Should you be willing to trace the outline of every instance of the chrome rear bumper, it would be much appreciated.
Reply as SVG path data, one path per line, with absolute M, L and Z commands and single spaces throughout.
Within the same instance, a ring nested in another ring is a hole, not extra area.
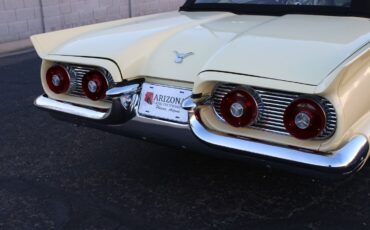
M 306 150 L 286 147 L 263 143 L 253 140 L 237 138 L 214 131 L 208 130 L 196 116 L 192 116 L 190 119 L 190 125 L 193 132 L 199 139 L 209 144 L 242 152 L 243 151 L 247 151 L 251 156 L 260 157 L 267 157 L 273 159 L 285 161 L 288 164 L 294 164 L 300 167 L 311 168 L 314 170 L 319 170 L 323 172 L 345 174 L 351 174 L 361 169 L 366 162 L 369 150 L 369 144 L 366 138 L 361 135 L 356 136 L 340 149 L 330 153 L 314 152 Z
M 129 90 L 125 87 L 109 93 L 112 99 L 112 105 L 111 109 L 105 112 L 100 111 L 50 99 L 45 95 L 38 97 L 35 101 L 35 105 L 39 108 L 49 112 L 58 119 L 97 128 L 118 134 L 141 139 L 152 142 L 173 146 L 178 148 L 187 149 L 218 156 L 241 159 L 254 159 L 262 163 L 271 167 L 277 166 L 284 169 L 293 169 L 295 173 L 299 168 L 301 172 L 312 174 L 339 175 L 350 175 L 360 170 L 365 164 L 368 158 L 369 148 L 369 144 L 367 138 L 361 135 L 356 136 L 341 148 L 330 153 L 322 153 L 285 146 L 280 146 L 249 139 L 242 139 L 222 133 L 207 129 L 200 117 L 195 115 L 193 111 L 189 111 L 189 125 L 184 125 L 142 117 L 137 114 L 137 104 L 139 92 L 139 88 Z M 191 109 L 197 105 L 189 103 L 185 106 Z

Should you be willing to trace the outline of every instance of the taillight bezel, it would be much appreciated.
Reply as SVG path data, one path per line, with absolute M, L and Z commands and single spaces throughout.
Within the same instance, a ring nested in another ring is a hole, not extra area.
M 84 93 L 85 96 L 91 100 L 96 101 L 104 99 L 106 96 L 106 92 L 109 88 L 109 83 L 104 73 L 98 70 L 91 70 L 90 72 L 86 73 L 84 77 L 82 79 L 82 89 Z M 89 90 L 89 86 L 88 86 L 90 81 L 94 81 L 96 83 L 97 87 L 97 88 L 96 92 L 92 92 Z
M 71 78 L 70 74 L 66 68 L 62 65 L 57 64 L 52 66 L 46 71 L 46 76 L 45 76 L 48 87 L 53 93 L 58 94 L 66 93 L 70 89 L 71 83 Z M 54 76 L 58 76 L 60 81 L 60 85 L 58 86 L 54 84 L 53 79 Z
M 256 122 L 259 116 L 259 104 L 255 93 L 252 89 L 245 87 L 238 87 L 226 95 L 221 103 L 221 113 L 224 120 L 230 125 L 237 128 L 246 127 L 251 125 Z M 243 113 L 239 118 L 232 114 L 231 109 L 233 104 L 237 104 L 242 105 Z
M 320 98 L 313 96 L 301 96 L 288 105 L 285 111 L 283 120 L 285 128 L 290 135 L 298 139 L 305 140 L 314 139 L 319 137 L 325 130 L 328 121 L 327 116 L 327 112 L 324 107 L 320 102 Z M 303 129 L 298 127 L 296 120 L 298 115 L 302 114 L 303 113 L 310 118 L 310 123 L 307 128 Z

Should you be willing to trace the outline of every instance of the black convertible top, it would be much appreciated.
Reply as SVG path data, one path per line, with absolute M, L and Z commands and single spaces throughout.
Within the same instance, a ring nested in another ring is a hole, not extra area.
M 196 0 L 187 0 L 184 5 L 180 9 L 180 11 L 225 11 L 232 12 L 238 14 L 270 15 L 277 16 L 281 16 L 287 14 L 305 14 L 322 15 L 345 16 L 350 16 L 363 17 L 370 18 L 370 0 L 352 0 L 351 6 L 347 7 L 330 6 L 326 6 L 290 5 L 260 4 L 242 4 L 220 3 L 207 3 L 195 4 Z

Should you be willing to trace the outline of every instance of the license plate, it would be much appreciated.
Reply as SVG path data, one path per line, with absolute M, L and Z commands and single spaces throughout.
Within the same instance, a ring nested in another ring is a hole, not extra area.
M 139 110 L 139 114 L 143 116 L 149 117 L 181 123 L 188 123 L 188 112 L 181 107 L 182 103 L 185 98 L 191 96 L 192 92 L 191 90 L 181 89 L 167 86 L 144 83 L 142 87 L 141 97 L 140 101 Z

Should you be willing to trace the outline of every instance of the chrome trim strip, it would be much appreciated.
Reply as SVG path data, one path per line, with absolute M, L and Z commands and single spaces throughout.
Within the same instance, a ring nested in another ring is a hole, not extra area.
M 304 165 L 319 168 L 325 168 L 332 171 L 339 170 L 344 170 L 344 174 L 349 174 L 362 168 L 368 158 L 369 146 L 367 138 L 361 135 L 356 136 L 340 149 L 328 155 L 328 153 L 319 153 L 311 152 L 307 150 L 303 150 L 273 145 L 246 139 L 240 139 L 233 136 L 214 131 L 208 129 L 200 122 L 194 114 L 190 118 L 190 127 L 194 134 L 202 141 L 206 143 L 225 148 L 240 151 L 255 157 L 259 156 L 272 158 L 280 160 L 284 160 L 304 166 Z
M 112 99 L 112 107 L 105 112 L 100 111 L 94 108 L 85 108 L 81 106 L 65 102 L 61 102 L 50 98 L 46 95 L 41 95 L 34 101 L 34 105 L 39 108 L 45 110 L 53 112 L 59 112 L 87 120 L 94 121 L 104 124 L 120 124 L 129 120 L 136 116 L 136 108 L 135 106 L 138 102 L 138 96 L 134 95 L 129 96 L 124 94 L 121 98 L 116 98 Z
M 187 97 L 189 98 L 184 99 L 182 103 L 182 108 L 185 110 L 190 111 L 196 108 L 197 105 L 196 104 L 191 97 Z
M 115 98 L 119 97 L 123 95 L 130 95 L 138 93 L 141 89 L 139 84 L 132 84 L 134 85 L 129 85 L 120 87 L 116 87 L 111 89 L 106 92 L 106 94 L 108 97 Z
M 184 110 L 191 111 L 195 109 L 198 105 L 210 105 L 212 103 L 211 98 L 210 96 L 206 95 L 203 96 L 197 99 L 193 99 L 191 95 L 190 97 L 184 99 L 182 103 L 182 107 Z
M 49 110 L 61 112 L 89 119 L 98 120 L 102 120 L 107 117 L 107 113 L 97 111 L 70 104 L 64 102 L 60 102 L 49 98 L 43 95 L 37 98 L 34 103 L 37 107 Z

